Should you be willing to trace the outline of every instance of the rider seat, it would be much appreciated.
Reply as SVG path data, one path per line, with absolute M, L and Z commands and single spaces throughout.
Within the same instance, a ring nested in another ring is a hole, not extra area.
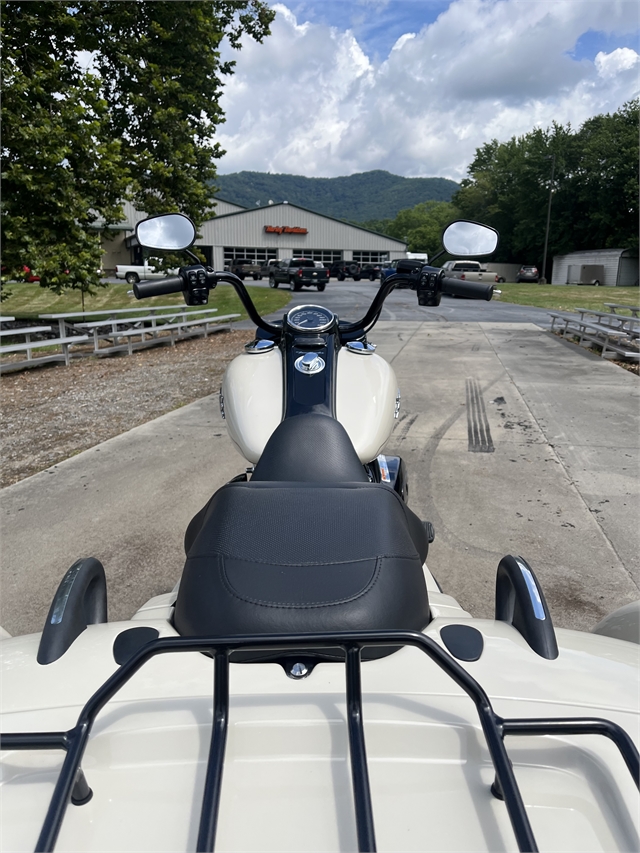
M 326 415 L 304 414 L 285 420 L 271 436 L 250 482 L 232 482 L 219 489 L 190 525 L 185 540 L 187 558 L 176 602 L 174 624 L 180 634 L 194 636 L 261 634 L 390 629 L 422 630 L 429 621 L 428 598 L 422 565 L 429 547 L 423 525 L 391 487 L 370 482 L 342 425 Z M 323 657 L 340 657 L 334 650 Z M 253 660 L 265 657 L 253 654 Z

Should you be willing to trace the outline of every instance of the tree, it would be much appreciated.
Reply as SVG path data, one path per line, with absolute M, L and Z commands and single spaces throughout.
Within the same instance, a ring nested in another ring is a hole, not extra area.
M 19 277 L 24 264 L 37 269 L 43 285 L 59 290 L 68 287 L 86 288 L 96 280 L 101 261 L 99 235 L 90 228 L 99 216 L 112 223 L 122 218 L 120 202 L 126 191 L 128 181 L 118 140 L 110 138 L 108 106 L 100 93 L 100 82 L 96 76 L 82 72 L 75 59 L 74 49 L 78 39 L 79 21 L 60 3 L 4 3 L 2 7 L 3 40 L 2 167 L 2 210 L 3 278 Z
M 430 256 L 435 254 L 441 247 L 441 236 L 444 229 L 449 223 L 458 217 L 458 211 L 452 203 L 437 201 L 428 201 L 407 209 L 401 210 L 393 220 L 375 220 L 363 223 L 363 226 L 407 242 L 409 252 L 426 252 Z
M 548 256 L 584 249 L 638 247 L 638 136 L 639 101 L 624 104 L 614 115 L 597 116 L 585 122 L 578 131 L 554 123 L 551 128 L 535 130 L 501 144 L 495 139 L 479 148 L 459 191 L 452 198 L 464 217 L 485 222 L 500 231 L 501 241 L 494 260 L 541 264 L 546 225 L 546 216 L 550 189 L 552 193 L 552 201 Z M 554 185 L 550 188 L 552 157 L 555 158 Z
M 225 76 L 232 74 L 234 62 L 221 63 L 219 46 L 225 35 L 237 49 L 244 33 L 260 41 L 268 34 L 274 14 L 262 0 L 187 0 L 180 2 L 129 0 L 122 2 L 25 2 L 6 0 L 2 3 L 3 57 L 2 221 L 3 237 L 3 278 L 18 277 L 24 263 L 39 271 L 41 284 L 59 291 L 72 286 L 85 290 L 99 283 L 100 252 L 98 228 L 122 221 L 121 201 L 126 197 L 151 214 L 179 208 L 200 224 L 211 207 L 216 159 L 224 153 L 214 141 L 216 127 L 225 119 L 218 104 Z M 90 58 L 92 71 L 81 67 Z

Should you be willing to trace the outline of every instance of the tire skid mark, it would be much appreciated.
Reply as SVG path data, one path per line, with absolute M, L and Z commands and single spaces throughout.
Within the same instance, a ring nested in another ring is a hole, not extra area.
M 419 414 L 418 413 L 401 418 L 398 424 L 398 429 L 393 433 L 393 438 L 399 442 L 404 441 L 407 437 L 409 431 L 419 416 Z
M 475 379 L 467 379 L 465 383 L 467 416 L 468 442 L 468 451 L 490 453 L 495 450 L 486 413 L 482 392 L 479 382 Z

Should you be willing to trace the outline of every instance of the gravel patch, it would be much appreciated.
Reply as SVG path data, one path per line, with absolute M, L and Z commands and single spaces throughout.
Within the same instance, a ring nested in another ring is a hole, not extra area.
M 8 486 L 102 442 L 177 408 L 218 391 L 226 365 L 253 336 L 251 330 L 234 330 L 178 343 L 174 346 L 161 346 L 136 352 L 132 355 L 116 355 L 104 358 L 89 357 L 73 360 L 69 367 L 57 364 L 29 369 L 0 376 L 1 407 L 0 412 L 0 487 Z

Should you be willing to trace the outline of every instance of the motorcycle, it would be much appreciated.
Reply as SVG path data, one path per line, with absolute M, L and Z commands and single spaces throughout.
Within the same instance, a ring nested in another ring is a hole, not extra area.
M 136 237 L 143 248 L 191 254 L 192 263 L 167 280 L 134 285 L 137 298 L 182 291 L 188 305 L 206 304 L 210 290 L 223 281 L 234 286 L 258 332 L 230 365 L 223 380 L 219 403 L 231 438 L 251 466 L 219 490 L 193 518 L 185 534 L 186 565 L 175 590 L 147 601 L 128 622 L 108 622 L 105 571 L 97 558 L 77 559 L 60 582 L 41 634 L 2 639 L 2 849 L 11 850 L 276 850 L 493 850 L 633 850 L 639 847 L 638 790 L 638 607 L 630 604 L 608 617 L 589 634 L 555 628 L 536 573 L 523 557 L 506 555 L 497 568 L 495 619 L 475 619 L 442 590 L 425 562 L 435 531 L 410 509 L 404 460 L 382 453 L 401 407 L 396 377 L 368 339 L 387 297 L 400 282 L 413 288 L 421 305 L 437 305 L 443 292 L 491 299 L 492 288 L 446 279 L 436 267 L 403 261 L 384 282 L 362 320 L 348 323 L 319 305 L 299 305 L 273 324 L 260 316 L 240 278 L 204 267 L 190 251 L 196 231 L 188 218 L 172 213 L 137 223 Z M 491 254 L 498 243 L 495 230 L 462 220 L 445 229 L 442 245 L 453 256 Z

